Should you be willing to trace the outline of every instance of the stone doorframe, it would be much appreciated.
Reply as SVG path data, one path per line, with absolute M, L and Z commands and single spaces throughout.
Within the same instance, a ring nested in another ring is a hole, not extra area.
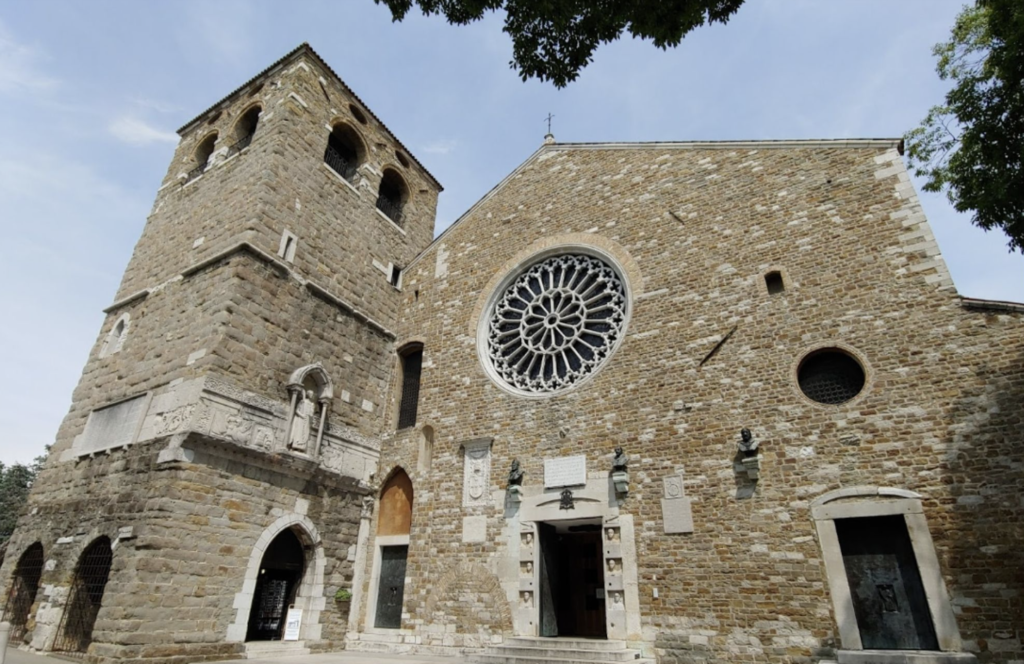
M 364 621 L 363 632 L 371 634 L 393 634 L 402 632 L 402 628 L 379 628 L 375 626 L 377 597 L 378 597 L 382 556 L 382 548 L 389 546 L 410 546 L 410 535 L 402 535 L 376 536 L 373 547 L 373 561 Z M 405 601 L 403 596 L 403 615 Z M 408 584 L 404 589 L 408 592 Z M 408 571 L 405 577 L 408 578 Z
M 311 559 L 306 560 L 302 578 L 296 593 L 295 607 L 302 611 L 299 640 L 318 641 L 321 637 L 320 613 L 326 608 L 323 585 L 325 562 L 322 540 L 314 524 L 305 516 L 295 513 L 290 513 L 282 516 L 264 530 L 256 542 L 251 553 L 241 591 L 236 594 L 232 605 L 236 612 L 235 620 L 228 626 L 225 641 L 230 642 L 245 642 L 250 614 L 261 563 L 266 550 L 274 539 L 286 529 L 292 529 Z
M 923 511 L 920 495 L 911 491 L 893 488 L 861 486 L 835 490 L 824 494 L 812 501 L 811 511 L 820 543 L 841 643 L 840 662 L 844 659 L 841 651 L 864 651 L 854 608 L 853 599 L 847 576 L 834 519 L 903 515 L 920 575 L 940 650 L 948 652 L 962 651 L 962 643 L 946 587 L 943 581 L 934 545 Z M 874 661 L 888 661 L 880 658 L 892 656 L 892 661 L 904 662 L 907 651 L 870 651 L 880 657 Z
M 573 488 L 574 508 L 566 511 L 560 508 L 561 488 L 544 490 L 539 487 L 523 487 L 524 494 L 517 513 L 510 519 L 508 550 L 511 557 L 518 560 L 518 582 L 515 596 L 510 598 L 514 608 L 514 633 L 518 636 L 538 636 L 540 622 L 538 589 L 540 582 L 540 546 L 536 524 L 573 520 L 595 521 L 601 523 L 606 607 L 606 630 L 608 639 L 636 642 L 642 641 L 636 548 L 633 515 L 620 513 L 614 486 L 606 475 L 591 476 L 586 486 Z

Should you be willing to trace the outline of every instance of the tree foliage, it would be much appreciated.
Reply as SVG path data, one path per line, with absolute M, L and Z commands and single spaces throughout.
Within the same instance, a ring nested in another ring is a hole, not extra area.
M 11 537 L 18 519 L 27 500 L 29 490 L 46 457 L 37 457 L 31 465 L 15 464 L 6 466 L 0 461 L 0 544 L 4 543 Z
M 463 25 L 482 19 L 487 12 L 504 10 L 506 14 L 504 31 L 512 37 L 513 57 L 510 66 L 518 71 L 524 81 L 532 77 L 551 82 L 560 88 L 575 80 L 583 68 L 592 61 L 594 51 L 601 44 L 614 41 L 627 31 L 632 36 L 650 40 L 660 49 L 677 46 L 686 34 L 698 27 L 716 22 L 725 23 L 740 7 L 745 0 L 374 0 L 390 8 L 394 21 L 402 21 L 415 3 L 427 15 L 444 15 L 451 24 Z
M 945 103 L 932 108 L 920 126 L 907 134 L 909 160 L 917 175 L 927 178 L 925 191 L 944 191 L 957 211 L 973 213 L 972 222 L 985 230 L 1000 228 L 1009 236 L 1009 249 L 1024 252 L 1024 3 L 1019 0 L 976 0 L 976 4 L 965 8 L 957 18 L 949 41 L 936 45 L 937 70 L 942 80 L 951 80 L 955 86 L 946 94 Z

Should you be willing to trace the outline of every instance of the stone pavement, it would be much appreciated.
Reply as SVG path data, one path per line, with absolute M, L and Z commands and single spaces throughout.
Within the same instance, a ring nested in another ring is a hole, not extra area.
M 216 664 L 272 664 L 276 662 L 283 662 L 287 664 L 462 664 L 465 660 L 460 657 L 451 657 L 405 654 L 388 654 L 368 652 L 342 651 L 343 652 L 287 657 L 276 657 L 269 659 L 243 660 L 231 660 Z M 53 664 L 66 661 L 22 651 L 8 647 L 3 664 Z
M 271 659 L 259 659 L 231 660 L 216 664 L 257 664 L 261 662 L 268 664 L 272 662 L 282 662 L 286 664 L 462 664 L 466 660 L 461 657 L 448 657 L 432 655 L 400 654 L 388 654 L 372 652 L 342 651 L 334 653 L 304 655 L 285 657 L 275 657 Z M 15 662 L 12 664 L 22 664 L 22 662 Z
M 53 658 L 35 654 L 8 647 L 3 664 L 48 664 L 65 661 Z

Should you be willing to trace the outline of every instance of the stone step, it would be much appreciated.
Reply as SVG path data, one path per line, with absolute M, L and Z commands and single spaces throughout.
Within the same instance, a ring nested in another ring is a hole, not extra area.
M 604 660 L 589 659 L 585 651 L 569 651 L 560 650 L 549 652 L 547 656 L 522 657 L 518 656 L 492 653 L 482 653 L 471 656 L 468 661 L 472 664 L 607 664 Z M 623 660 L 637 664 L 655 664 L 655 660 L 639 658 L 639 653 L 634 651 L 635 659 Z
M 627 648 L 625 642 L 590 639 L 567 638 L 517 637 L 512 637 L 500 646 L 494 646 L 470 656 L 469 661 L 476 664 L 655 664 L 653 659 L 642 659 L 639 651 Z
M 626 642 L 619 640 L 590 639 L 567 637 L 528 637 L 518 636 L 508 638 L 504 641 L 503 646 L 527 647 L 538 647 L 550 649 L 569 650 L 590 650 L 613 651 L 626 650 Z
M 304 641 L 255 641 L 245 643 L 245 659 L 274 659 L 282 657 L 288 657 L 306 655 L 310 654 L 310 649 L 306 647 Z
M 624 662 L 636 662 L 639 652 L 632 650 L 616 650 L 612 651 L 596 650 L 573 650 L 561 648 L 517 647 L 506 647 L 488 649 L 480 654 L 516 659 L 522 661 L 531 661 L 539 659 L 557 659 L 567 657 L 573 657 L 591 662 L 619 663 Z

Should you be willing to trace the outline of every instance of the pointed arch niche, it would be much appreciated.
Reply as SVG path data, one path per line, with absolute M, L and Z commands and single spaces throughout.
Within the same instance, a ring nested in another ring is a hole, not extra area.
M 404 600 L 406 567 L 409 546 L 413 503 L 413 486 L 408 474 L 400 467 L 394 470 L 381 488 L 371 586 L 367 605 L 365 630 L 370 631 L 400 629 Z
M 321 363 L 316 363 L 296 369 L 289 378 L 287 388 L 290 395 L 290 411 L 288 427 L 287 449 L 314 457 L 319 455 L 329 405 L 333 395 L 333 383 Z M 320 419 L 315 432 L 315 439 L 310 444 L 310 437 L 313 432 L 312 426 L 317 415 Z

